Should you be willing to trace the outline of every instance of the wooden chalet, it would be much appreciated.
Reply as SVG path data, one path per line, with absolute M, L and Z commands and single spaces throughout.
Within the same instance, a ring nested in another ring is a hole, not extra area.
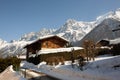
M 109 53 L 111 53 L 115 55 L 119 54 L 120 56 L 120 38 L 115 38 L 117 39 L 107 40 L 101 40 L 96 44 L 100 44 L 102 46 L 100 47 L 108 48 L 109 49 Z
M 27 60 L 29 57 L 29 53 L 34 54 L 36 54 L 39 50 L 44 49 L 51 49 L 58 48 L 62 48 L 66 47 L 66 46 L 69 42 L 65 39 L 56 35 L 49 35 L 51 36 L 46 36 L 39 39 L 30 44 L 26 45 L 27 46 L 23 47 L 27 49 L 26 58 Z

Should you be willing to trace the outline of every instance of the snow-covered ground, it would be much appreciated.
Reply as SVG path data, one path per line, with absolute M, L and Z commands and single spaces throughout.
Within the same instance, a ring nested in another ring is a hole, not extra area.
M 45 62 L 43 62 L 38 65 L 34 65 L 30 63 L 24 62 L 21 63 L 21 67 L 23 67 L 31 69 L 38 72 L 41 72 L 53 77 L 64 80 L 119 80 L 120 78 L 120 56 L 100 56 L 102 57 L 98 57 L 94 60 L 96 61 L 91 61 L 85 66 L 83 71 L 80 70 L 77 66 L 76 64 L 74 68 L 72 68 L 71 63 L 70 61 L 65 62 L 65 65 L 58 65 L 53 67 L 53 66 L 46 65 Z
M 12 67 L 13 66 L 9 66 L 7 69 L 0 74 L 0 80 L 27 80 L 21 76 L 20 75 L 19 73 L 14 71 Z

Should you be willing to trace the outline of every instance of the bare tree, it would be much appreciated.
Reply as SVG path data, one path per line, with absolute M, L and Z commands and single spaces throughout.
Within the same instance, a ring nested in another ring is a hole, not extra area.
M 94 60 L 95 55 L 96 51 L 96 43 L 95 45 L 94 41 L 90 40 L 86 40 L 83 42 L 84 52 L 86 55 L 87 61 L 91 60 L 92 58 Z

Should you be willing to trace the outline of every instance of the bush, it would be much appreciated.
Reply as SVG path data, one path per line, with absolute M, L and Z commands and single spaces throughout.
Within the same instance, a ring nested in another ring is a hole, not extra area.
M 13 69 L 15 70 L 19 70 L 21 60 L 20 62 L 20 59 L 19 59 L 15 57 L 10 57 L 6 58 L 2 59 L 4 58 L 0 58 L 0 72 L 4 71 L 8 66 L 13 65 Z

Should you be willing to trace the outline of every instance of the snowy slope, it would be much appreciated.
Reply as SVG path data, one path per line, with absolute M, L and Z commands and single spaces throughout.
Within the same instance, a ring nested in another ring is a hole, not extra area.
M 59 65 L 59 67 L 55 67 L 51 66 L 41 63 L 37 66 L 38 65 L 34 65 L 30 63 L 24 62 L 22 63 L 21 67 L 27 68 L 38 72 L 41 72 L 53 77 L 64 80 L 119 80 L 120 78 L 119 73 L 120 75 L 120 56 L 103 56 L 101 57 L 97 57 L 95 61 L 91 62 L 85 66 L 86 68 L 82 71 L 78 68 L 76 67 L 72 68 L 72 66 L 68 64 L 66 65 Z
M 0 74 L 0 80 L 28 80 L 24 78 L 19 74 L 19 73 L 14 71 L 13 68 L 12 64 L 11 66 L 10 66 L 7 68 L 1 73 Z

